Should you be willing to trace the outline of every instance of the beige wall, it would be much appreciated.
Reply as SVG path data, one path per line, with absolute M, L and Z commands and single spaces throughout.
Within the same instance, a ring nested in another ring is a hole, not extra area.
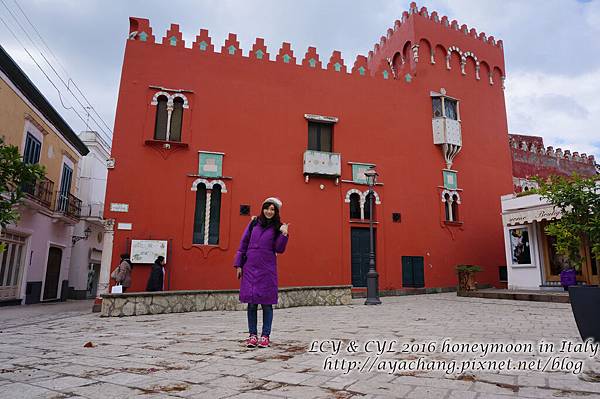
M 27 101 L 22 97 L 5 81 L 5 77 L 0 74 L 0 136 L 4 137 L 5 143 L 18 146 L 22 155 L 26 122 L 28 119 L 44 134 L 40 156 L 40 164 L 46 167 L 46 177 L 54 182 L 54 191 L 58 191 L 59 187 L 64 155 L 71 159 L 74 165 L 71 189 L 71 193 L 75 194 L 77 174 L 77 165 L 82 156 L 70 146 L 65 139 L 49 126 L 48 122 L 29 106 Z

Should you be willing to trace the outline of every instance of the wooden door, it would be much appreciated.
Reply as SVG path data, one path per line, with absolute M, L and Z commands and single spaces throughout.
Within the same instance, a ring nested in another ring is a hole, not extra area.
M 367 275 L 369 268 L 370 237 L 369 229 L 363 228 L 351 228 L 351 269 L 352 285 L 355 287 L 366 287 L 367 283 Z M 376 245 L 376 240 L 375 229 L 374 232 L 374 252 Z
M 45 280 L 43 296 L 43 300 L 57 299 L 58 295 L 58 289 L 61 266 L 62 255 L 62 251 L 60 248 L 52 247 L 49 250 L 47 266 Z

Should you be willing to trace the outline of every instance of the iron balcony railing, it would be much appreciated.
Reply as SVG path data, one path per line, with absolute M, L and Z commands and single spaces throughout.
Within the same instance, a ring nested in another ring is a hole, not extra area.
M 74 218 L 80 218 L 81 212 L 82 201 L 73 195 L 67 192 L 59 191 L 56 194 L 56 212 L 61 213 Z
M 52 196 L 53 192 L 54 182 L 44 177 L 40 180 L 35 183 L 23 183 L 21 187 L 22 191 L 32 200 L 35 201 L 48 208 L 50 208 L 52 203 Z

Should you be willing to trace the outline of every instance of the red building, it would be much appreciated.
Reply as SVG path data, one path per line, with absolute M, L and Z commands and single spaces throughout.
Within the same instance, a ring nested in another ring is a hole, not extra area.
M 509 142 L 511 151 L 513 170 L 513 191 L 517 193 L 528 190 L 532 188 L 537 188 L 537 184 L 532 178 L 537 177 L 546 178 L 552 175 L 565 176 L 570 176 L 574 174 L 584 177 L 589 177 L 597 175 L 594 156 L 583 153 L 573 152 L 559 148 L 554 149 L 552 146 L 545 147 L 542 137 L 525 135 L 509 134 Z
M 238 288 L 232 262 L 243 230 L 268 195 L 283 199 L 282 219 L 291 223 L 288 250 L 279 260 L 279 282 L 281 286 L 365 285 L 369 249 L 367 188 L 363 171 L 373 164 L 380 175 L 375 190 L 376 258 L 380 290 L 408 287 L 452 287 L 456 285 L 455 267 L 458 263 L 483 265 L 479 283 L 498 283 L 498 267 L 505 264 L 500 196 L 513 190 L 503 84 L 505 70 L 502 42 L 413 4 L 367 55 L 350 62 L 335 50 L 330 57 L 311 47 L 305 52 L 294 52 L 289 42 L 276 49 L 266 49 L 263 39 L 258 39 L 249 51 L 240 48 L 235 34 L 231 34 L 220 49 L 203 29 L 192 44 L 184 43 L 178 25 L 173 25 L 158 44 L 147 19 L 130 18 L 130 33 L 125 52 L 112 148 L 114 167 L 109 170 L 105 217 L 116 219 L 112 267 L 120 253 L 134 249 L 136 262 L 149 262 L 153 242 L 132 245 L 132 240 L 166 240 L 171 290 Z M 135 266 L 132 290 L 144 290 L 149 266 Z

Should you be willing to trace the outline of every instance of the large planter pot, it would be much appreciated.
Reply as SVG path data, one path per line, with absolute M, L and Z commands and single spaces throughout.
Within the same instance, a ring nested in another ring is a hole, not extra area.
M 600 319 L 599 315 L 600 303 L 600 287 L 594 286 L 569 286 L 569 295 L 572 309 L 578 329 L 583 340 L 590 338 L 597 342 L 600 342 Z

